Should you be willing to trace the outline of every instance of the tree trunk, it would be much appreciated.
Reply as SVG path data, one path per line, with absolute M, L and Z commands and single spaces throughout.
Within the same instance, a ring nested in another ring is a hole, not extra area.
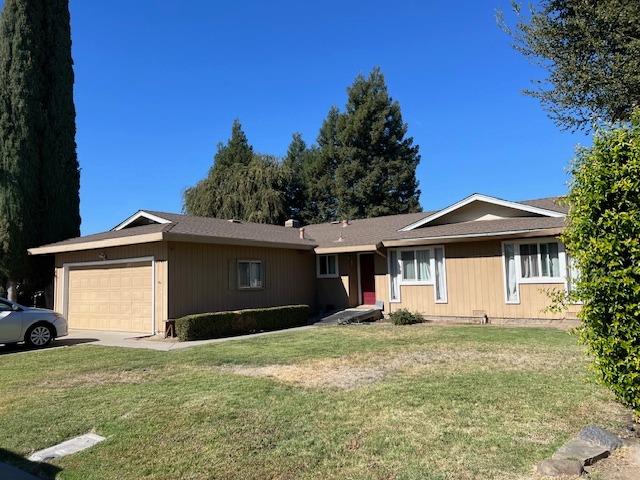
M 7 281 L 7 296 L 8 300 L 13 302 L 17 302 L 17 291 L 16 284 L 15 280 L 9 279 Z

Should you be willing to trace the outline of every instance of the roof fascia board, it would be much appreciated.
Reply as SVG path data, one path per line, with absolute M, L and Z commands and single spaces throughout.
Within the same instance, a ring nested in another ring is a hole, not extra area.
M 314 251 L 318 255 L 325 254 L 347 253 L 364 252 L 374 252 L 379 249 L 382 243 L 375 245 L 354 245 L 350 246 L 328 247 L 316 247 Z
M 382 244 L 386 247 L 396 247 L 425 244 L 449 243 L 461 241 L 486 240 L 496 239 L 508 237 L 518 237 L 522 238 L 559 235 L 564 231 L 564 227 L 552 227 L 554 228 L 523 230 L 517 230 L 476 234 L 471 234 L 444 236 L 416 238 L 384 240 Z
M 460 201 L 453 204 L 425 218 L 400 229 L 401 232 L 413 230 L 447 214 L 465 206 L 475 201 L 480 201 L 492 204 L 515 209 L 545 216 L 558 218 L 567 216 L 564 213 L 523 204 L 516 202 L 508 201 L 482 194 L 473 194 Z
M 88 250 L 128 245 L 144 243 L 158 242 L 163 240 L 163 232 L 157 232 L 155 233 L 115 238 L 57 245 L 45 246 L 28 249 L 29 255 L 39 255 L 68 252 L 82 250 Z
M 112 229 L 112 231 L 116 231 L 121 230 L 125 228 L 132 223 L 138 219 L 143 217 L 160 224 L 164 224 L 171 223 L 171 221 L 152 214 L 146 211 L 140 210 L 128 218 Z

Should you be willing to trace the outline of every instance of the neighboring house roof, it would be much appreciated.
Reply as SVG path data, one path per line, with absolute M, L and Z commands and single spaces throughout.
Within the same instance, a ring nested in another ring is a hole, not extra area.
M 305 238 L 300 238 L 299 229 L 288 227 L 144 210 L 136 213 L 110 231 L 71 239 L 28 250 L 32 254 L 43 254 L 77 250 L 101 248 L 166 240 L 202 243 L 250 245 L 302 249 L 314 249 L 318 253 L 331 253 L 355 251 L 373 251 L 382 246 L 395 246 L 415 244 L 420 241 L 431 243 L 436 240 L 522 234 L 555 235 L 563 229 L 566 208 L 558 204 L 558 198 L 548 198 L 511 202 L 476 194 L 440 211 L 403 214 L 356 220 L 309 225 L 305 227 Z M 503 208 L 515 209 L 525 216 L 466 221 L 429 225 L 430 219 L 447 218 L 456 208 L 462 208 L 472 202 L 483 202 Z

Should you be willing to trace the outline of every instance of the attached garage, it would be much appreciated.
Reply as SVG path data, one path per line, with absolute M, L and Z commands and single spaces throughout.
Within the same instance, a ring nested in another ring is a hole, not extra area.
M 155 332 L 154 317 L 154 260 L 150 258 L 137 260 L 126 259 L 114 261 L 77 263 L 64 264 L 65 287 L 64 298 L 64 311 L 68 319 L 70 328 L 130 332 L 149 334 Z

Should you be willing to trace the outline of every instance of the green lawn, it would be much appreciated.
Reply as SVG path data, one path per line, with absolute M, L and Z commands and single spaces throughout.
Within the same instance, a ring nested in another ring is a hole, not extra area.
M 534 465 L 587 423 L 617 426 L 622 412 L 605 390 L 589 381 L 583 354 L 572 335 L 556 330 L 470 326 L 463 327 L 374 325 L 370 326 L 328 327 L 167 352 L 82 346 L 0 356 L 0 460 L 16 462 L 18 457 L 92 430 L 108 440 L 87 451 L 54 462 L 59 479 L 311 479 L 497 479 L 528 478 Z M 40 473 L 54 479 L 53 469 Z

